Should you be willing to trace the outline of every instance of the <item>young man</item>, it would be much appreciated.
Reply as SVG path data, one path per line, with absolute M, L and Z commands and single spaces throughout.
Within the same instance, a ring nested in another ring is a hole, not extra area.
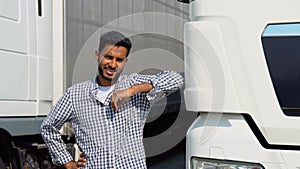
M 71 122 L 74 129 L 76 141 L 81 151 L 85 153 L 86 162 L 83 167 L 97 169 L 107 169 L 111 168 L 120 169 L 146 169 L 145 154 L 143 144 L 143 128 L 150 108 L 152 103 L 163 96 L 176 91 L 183 85 L 183 79 L 181 75 L 172 71 L 164 71 L 156 75 L 140 75 L 135 73 L 130 75 L 120 75 L 128 59 L 127 58 L 131 48 L 131 44 L 130 40 L 120 33 L 115 31 L 111 31 L 103 34 L 100 38 L 99 48 L 95 53 L 99 74 L 92 80 L 77 84 L 70 87 L 54 107 L 44 121 L 41 127 L 43 139 L 47 145 L 53 161 L 55 165 L 63 165 L 68 169 L 74 169 L 78 168 L 84 163 L 76 164 L 70 154 L 67 152 L 66 147 L 61 138 L 59 130 L 64 123 L 68 121 Z

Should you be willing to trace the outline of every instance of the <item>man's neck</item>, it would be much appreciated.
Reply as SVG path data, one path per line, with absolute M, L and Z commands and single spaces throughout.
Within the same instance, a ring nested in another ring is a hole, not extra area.
M 114 85 L 116 82 L 116 80 L 112 79 L 114 80 L 109 80 L 105 79 L 100 75 L 97 76 L 97 81 L 98 85 L 105 87 Z

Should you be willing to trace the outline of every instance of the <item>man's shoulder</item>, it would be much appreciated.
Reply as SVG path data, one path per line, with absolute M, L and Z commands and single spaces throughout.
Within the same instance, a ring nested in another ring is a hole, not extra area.
M 95 88 L 95 84 L 90 80 L 82 82 L 75 84 L 74 84 L 70 87 L 68 89 L 69 92 L 74 92 L 81 91 L 90 90 L 94 88 Z

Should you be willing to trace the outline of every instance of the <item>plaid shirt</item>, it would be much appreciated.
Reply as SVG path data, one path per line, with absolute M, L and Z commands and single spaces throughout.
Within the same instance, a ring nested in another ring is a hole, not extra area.
M 63 142 L 59 131 L 63 124 L 68 121 L 72 123 L 75 134 L 76 141 L 82 152 L 86 153 L 87 161 L 85 168 L 100 169 L 107 169 L 111 168 L 120 169 L 146 169 L 145 154 L 143 144 L 143 128 L 152 103 L 163 96 L 176 91 L 183 85 L 183 77 L 179 74 L 173 71 L 164 71 L 156 75 L 141 75 L 137 74 L 125 75 L 121 75 L 113 91 L 125 89 L 131 86 L 143 83 L 149 83 L 153 85 L 153 89 L 147 93 L 135 93 L 128 102 L 126 102 L 116 113 L 110 105 L 110 101 L 112 92 L 106 97 L 104 104 L 97 100 L 98 85 L 94 80 L 81 83 L 74 85 L 68 89 L 45 119 L 41 127 L 42 135 L 50 153 L 54 164 L 59 165 L 64 164 L 74 159 L 66 149 L 66 145 Z

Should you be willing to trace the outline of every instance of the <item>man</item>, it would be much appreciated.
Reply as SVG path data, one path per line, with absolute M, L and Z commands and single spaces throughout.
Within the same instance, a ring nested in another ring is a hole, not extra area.
M 145 154 L 143 144 L 143 128 L 150 108 L 152 103 L 163 96 L 176 91 L 183 85 L 183 79 L 181 75 L 172 71 L 164 71 L 156 75 L 140 75 L 135 73 L 130 75 L 120 75 L 128 59 L 127 58 L 131 48 L 131 44 L 130 40 L 120 33 L 115 31 L 111 31 L 103 34 L 100 38 L 99 48 L 95 53 L 95 57 L 98 64 L 98 75 L 92 80 L 77 84 L 70 87 L 54 107 L 44 121 L 41 127 L 42 135 L 51 155 L 53 163 L 57 165 L 63 165 L 68 169 L 76 169 L 83 164 L 86 168 L 101 169 L 107 169 L 111 168 L 120 169 L 146 169 Z M 80 164 L 74 162 L 70 154 L 67 152 L 66 147 L 61 138 L 59 130 L 66 121 L 71 122 L 74 129 L 76 141 L 81 151 L 85 153 L 86 163 L 80 160 Z

